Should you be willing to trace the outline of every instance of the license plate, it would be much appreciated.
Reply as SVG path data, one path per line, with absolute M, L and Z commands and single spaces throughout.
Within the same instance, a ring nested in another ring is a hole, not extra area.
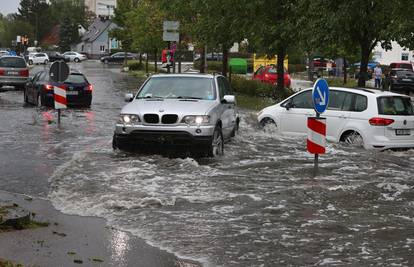
M 411 82 L 413 80 L 411 79 L 407 79 L 403 78 L 402 81 Z
M 66 95 L 78 95 L 78 91 L 68 91 L 67 90 Z
M 404 136 L 409 135 L 411 134 L 410 129 L 396 129 L 395 132 L 396 135 L 399 136 Z
M 17 75 L 20 74 L 16 71 L 8 71 L 8 75 Z

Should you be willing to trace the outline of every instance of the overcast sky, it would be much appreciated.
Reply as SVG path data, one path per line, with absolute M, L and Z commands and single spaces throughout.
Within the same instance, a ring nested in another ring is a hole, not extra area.
M 14 13 L 18 11 L 17 10 L 19 6 L 20 0 L 0 0 L 0 13 L 3 13 L 1 14 L 6 15 L 10 13 Z

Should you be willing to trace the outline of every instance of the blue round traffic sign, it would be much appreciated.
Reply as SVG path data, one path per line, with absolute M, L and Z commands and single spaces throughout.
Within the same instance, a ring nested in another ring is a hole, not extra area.
M 313 88 L 312 95 L 313 100 L 314 108 L 317 113 L 323 113 L 326 109 L 328 105 L 329 101 L 329 87 L 327 81 L 324 79 L 318 79 L 315 83 Z

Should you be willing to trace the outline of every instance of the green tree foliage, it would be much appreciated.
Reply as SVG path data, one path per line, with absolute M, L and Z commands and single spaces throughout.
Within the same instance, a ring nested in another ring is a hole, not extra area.
M 71 45 L 74 38 L 73 34 L 73 30 L 71 18 L 70 18 L 69 15 L 65 16 L 61 24 L 59 35 L 59 47 L 62 52 L 70 50 L 70 45 Z
M 315 12 L 313 17 L 308 21 L 313 27 L 312 34 L 315 42 L 330 42 L 341 49 L 346 52 L 357 49 L 359 52 L 359 61 L 361 62 L 358 86 L 364 87 L 367 73 L 367 67 L 370 55 L 375 46 L 379 43 L 385 48 L 390 48 L 390 44 L 392 40 L 398 41 L 404 45 L 412 45 L 413 21 L 412 15 L 413 9 L 412 2 L 408 1 L 394 0 L 374 0 L 370 1 L 360 0 L 339 0 L 335 1 L 323 0 L 315 0 L 313 1 L 308 1 L 311 10 Z
M 255 1 L 253 6 L 251 8 L 251 12 L 249 17 L 250 27 L 250 38 L 258 51 L 271 57 L 277 54 L 277 74 L 278 72 L 277 86 L 278 90 L 282 90 L 284 86 L 284 71 L 283 60 L 287 54 L 289 49 L 295 46 L 298 41 L 298 36 L 301 29 L 299 24 L 301 16 L 305 15 L 299 11 L 302 10 L 298 8 L 300 0 L 278 0 L 276 1 Z M 260 14 L 260 18 L 256 18 L 256 14 Z
M 162 40 L 163 22 L 165 16 L 159 7 L 158 3 L 156 1 L 146 0 L 141 0 L 137 6 L 129 12 L 128 11 L 125 26 L 130 32 L 133 41 L 131 45 L 133 49 L 145 52 L 149 54 L 153 54 L 156 61 L 158 55 L 165 46 L 165 42 Z

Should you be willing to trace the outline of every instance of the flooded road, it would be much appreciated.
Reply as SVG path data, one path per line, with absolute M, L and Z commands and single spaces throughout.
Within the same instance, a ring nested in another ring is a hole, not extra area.
M 321 174 L 316 178 L 312 177 L 313 157 L 306 152 L 305 139 L 279 136 L 271 129 L 260 131 L 256 129 L 255 114 L 249 111 L 241 111 L 242 118 L 239 135 L 225 146 L 225 156 L 218 159 L 169 158 L 158 155 L 135 155 L 112 150 L 111 143 L 114 124 L 123 104 L 123 94 L 134 90 L 141 81 L 120 73 L 116 68 L 106 68 L 93 61 L 76 65 L 94 85 L 94 96 L 91 109 L 65 111 L 61 127 L 49 122 L 55 120 L 56 113 L 47 109 L 23 106 L 22 92 L 0 92 L 0 116 L 2 138 L 0 142 L 0 189 L 49 198 L 54 206 L 65 213 L 103 217 L 112 226 L 129 231 L 153 245 L 170 251 L 181 257 L 198 261 L 209 266 L 414 266 L 414 151 L 396 152 L 373 152 L 337 144 L 328 144 L 327 154 L 320 158 Z

